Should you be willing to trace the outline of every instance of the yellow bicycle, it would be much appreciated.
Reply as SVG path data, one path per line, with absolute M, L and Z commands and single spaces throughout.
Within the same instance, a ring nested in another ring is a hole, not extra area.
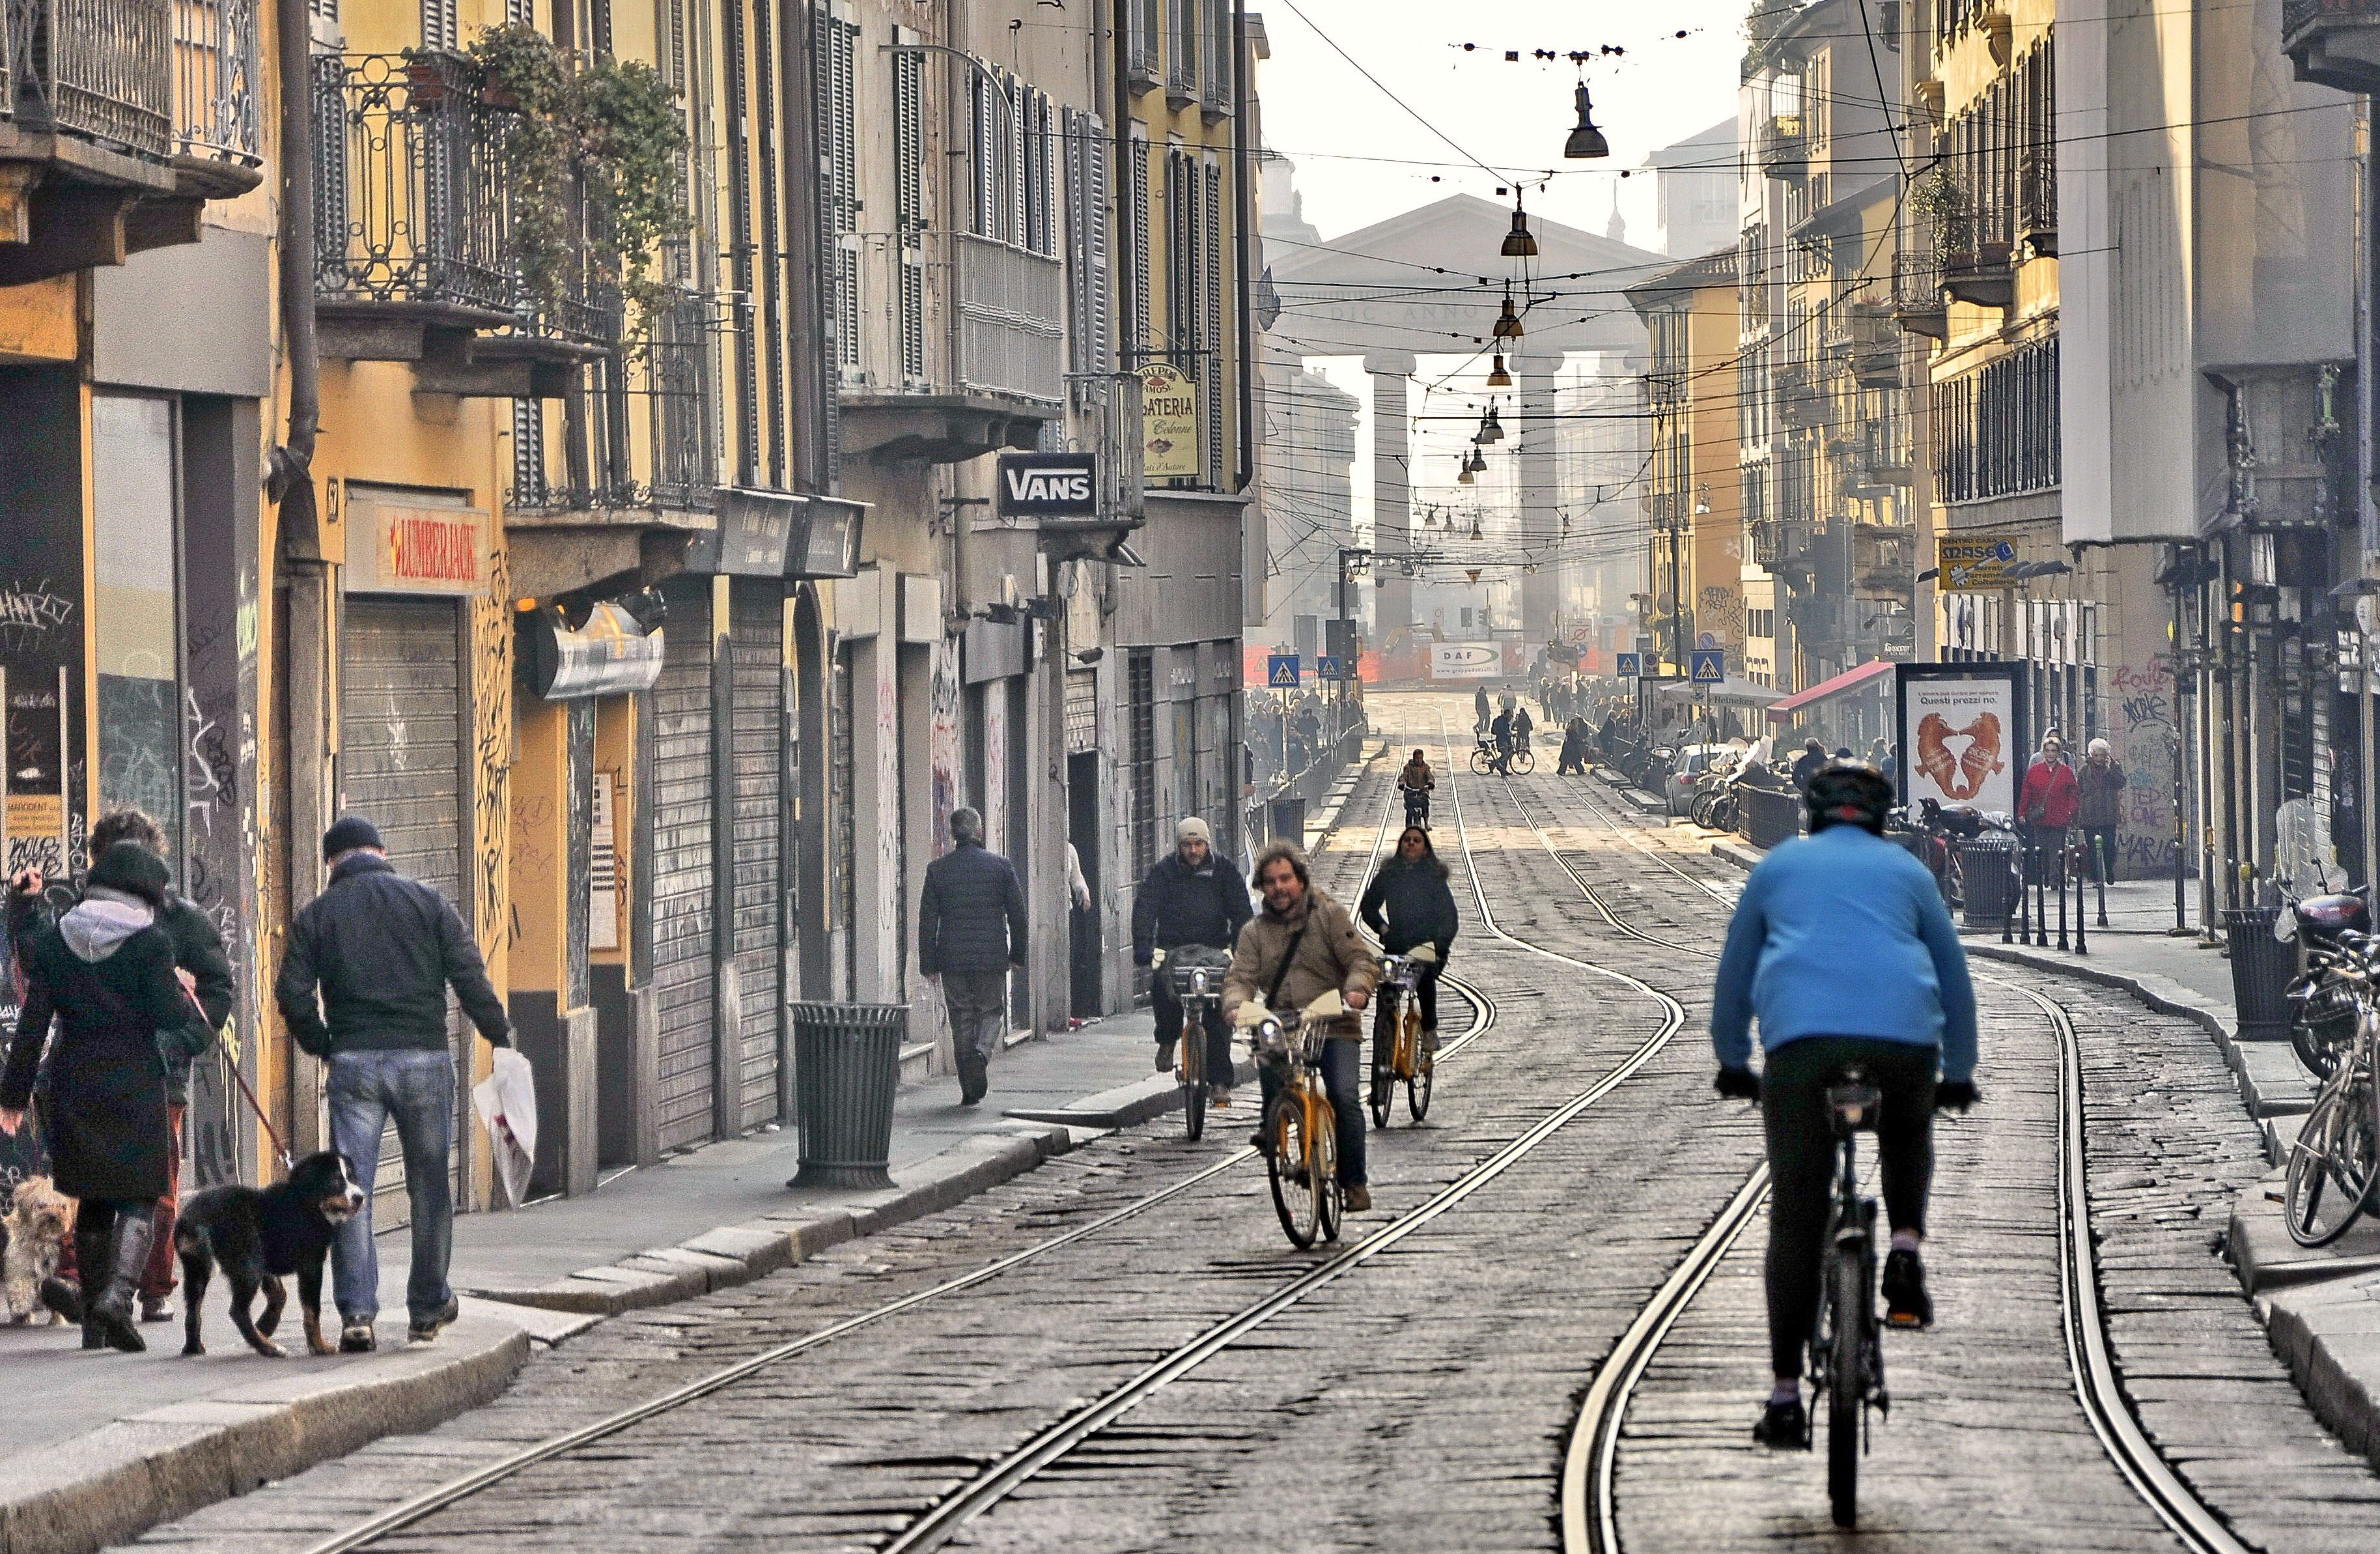
M 1407 954 L 1383 956 L 1383 973 L 1378 990 L 1383 1000 L 1378 1018 L 1391 1034 L 1386 1063 L 1374 1066 L 1369 1099 L 1375 1127 L 1386 1129 L 1395 1086 L 1403 1083 L 1411 1120 L 1417 1124 L 1427 1116 L 1433 1087 L 1434 1057 L 1423 1048 L 1423 1023 L 1416 991 L 1425 970 L 1438 962 L 1434 946 L 1415 945 Z
M 1260 1131 L 1272 1197 L 1282 1226 L 1292 1244 L 1301 1249 L 1339 1238 L 1344 1203 L 1337 1176 L 1336 1115 L 1327 1092 L 1320 1063 L 1330 1024 L 1345 1012 L 1335 989 L 1298 1011 L 1272 1014 L 1253 999 L 1241 1011 L 1259 1063 L 1276 1064 L 1282 1072 L 1280 1087 L 1269 1106 Z
M 1185 1135 L 1193 1143 L 1202 1137 L 1209 1095 L 1220 1086 L 1229 1087 L 1229 1070 L 1218 1080 L 1208 1074 L 1208 1037 L 1205 1024 L 1208 1011 L 1220 1006 L 1230 957 L 1205 946 L 1188 946 L 1171 954 L 1162 950 L 1157 951 L 1157 973 L 1169 978 L 1171 990 L 1182 1012 L 1182 1023 L 1176 1033 L 1176 1076 L 1183 1091 Z

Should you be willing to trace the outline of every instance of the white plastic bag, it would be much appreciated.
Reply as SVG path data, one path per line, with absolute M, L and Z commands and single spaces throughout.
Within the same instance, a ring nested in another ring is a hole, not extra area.
M 508 1207 L 517 1208 L 525 1201 L 533 1164 L 538 1126 L 532 1069 L 528 1060 L 514 1048 L 495 1048 L 492 1074 L 473 1088 L 474 1106 L 492 1143 L 496 1176 Z

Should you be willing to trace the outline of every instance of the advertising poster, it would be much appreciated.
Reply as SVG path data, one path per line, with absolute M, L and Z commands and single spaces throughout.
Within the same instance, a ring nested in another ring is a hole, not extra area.
M 1168 363 L 1153 362 L 1141 369 L 1144 462 L 1144 479 L 1196 478 L 1200 472 L 1201 446 L 1198 423 L 1196 386 L 1177 368 Z
M 1985 813 L 2013 813 L 2029 749 L 2023 662 L 1960 664 L 1904 664 L 1896 666 L 1900 756 L 1896 783 L 1902 802 L 1913 807 L 1928 797 L 1946 807 L 1963 807 Z
M 1492 642 L 1472 644 L 1438 642 L 1431 645 L 1429 673 L 1431 680 L 1475 680 L 1498 678 L 1503 672 L 1504 659 L 1500 645 Z

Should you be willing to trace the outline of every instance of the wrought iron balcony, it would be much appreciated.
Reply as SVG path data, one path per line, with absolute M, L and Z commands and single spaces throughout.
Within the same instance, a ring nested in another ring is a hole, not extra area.
M 1937 219 L 1936 237 L 1943 290 L 1950 298 L 1985 307 L 2007 309 L 2014 300 L 2013 244 L 2007 232 L 2006 212 L 1986 212 L 1983 215 L 1954 213 Z
M 1846 366 L 1858 386 L 1864 388 L 1889 388 L 1900 385 L 1900 331 L 1890 306 L 1869 298 L 1853 297 L 1838 303 L 1828 312 L 1825 342 L 1828 355 Z
M 1895 254 L 1890 311 L 1901 331 L 1939 340 L 1947 337 L 1947 311 L 1943 297 L 1939 264 L 1931 253 L 1903 250 Z
M 858 285 L 856 360 L 847 359 L 841 407 L 845 452 L 945 462 L 963 460 L 1000 447 L 1036 445 L 1040 423 L 1061 416 L 1065 397 L 1065 273 L 1061 259 L 972 234 L 930 231 L 868 236 L 848 278 Z M 955 311 L 955 337 L 945 322 Z
M 1757 139 L 1759 164 L 1764 173 L 1774 177 L 1797 176 L 1807 164 L 1807 140 L 1803 116 L 1799 114 L 1779 114 L 1770 116 L 1760 128 Z
M 2058 172 L 2054 152 L 2045 148 L 2026 151 L 2019 162 L 2016 241 L 2026 257 L 2055 257 L 2058 253 Z
M 253 0 L 0 0 L 0 285 L 123 261 L 133 251 L 197 240 L 200 211 L 207 199 L 240 194 L 260 181 L 261 139 L 257 91 L 257 15 Z
M 1778 407 L 1782 423 L 1790 427 L 1813 428 L 1825 425 L 1833 414 L 1832 395 L 1827 376 L 1816 363 L 1808 362 L 1789 362 L 1779 369 L 1775 381 Z
M 2380 0 L 2286 0 L 2282 12 L 2281 46 L 2291 58 L 2296 78 L 2351 92 L 2380 93 Z
M 521 281 L 512 244 L 510 201 L 499 163 L 498 109 L 483 103 L 478 70 L 468 58 L 440 52 L 403 55 L 322 56 L 315 61 L 318 308 L 323 354 L 339 358 L 413 361 L 423 390 L 496 398 L 561 394 L 568 369 L 608 349 L 620 333 L 619 306 L 575 285 L 555 307 L 541 307 Z

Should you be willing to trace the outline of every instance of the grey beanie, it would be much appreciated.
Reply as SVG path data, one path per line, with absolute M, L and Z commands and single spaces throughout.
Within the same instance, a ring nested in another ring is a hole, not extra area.
M 1212 844 L 1211 832 L 1206 821 L 1197 817 L 1186 817 L 1177 824 L 1176 832 L 1177 845 L 1194 841 Z

